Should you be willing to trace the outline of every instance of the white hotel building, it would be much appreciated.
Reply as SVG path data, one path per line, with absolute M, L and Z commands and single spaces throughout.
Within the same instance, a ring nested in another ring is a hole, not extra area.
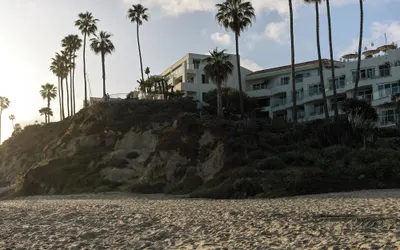
M 392 94 L 396 93 L 400 93 L 400 49 L 392 49 L 384 52 L 377 50 L 365 52 L 368 56 L 361 61 L 361 66 L 359 86 L 357 92 L 357 97 L 371 102 L 372 106 L 376 108 L 379 116 L 379 126 L 390 126 L 394 124 L 394 108 L 385 108 L 383 104 L 390 102 Z M 250 73 L 246 78 L 246 91 L 249 96 L 258 98 L 263 111 L 271 118 L 283 118 L 291 121 L 292 113 L 292 96 L 291 73 L 291 65 L 268 69 Z M 318 67 L 318 60 L 296 64 L 296 71 L 297 115 L 299 121 L 308 121 L 324 117 L 322 94 L 320 87 L 320 79 Z M 335 61 L 335 73 L 339 112 L 341 112 L 339 103 L 347 97 L 352 97 L 354 89 L 357 65 L 357 60 L 351 61 L 347 60 L 344 62 Z M 333 94 L 330 64 L 329 60 L 323 59 L 324 68 L 323 72 L 329 112 L 332 117 L 334 115 Z
M 363 53 L 367 55 L 361 62 L 360 80 L 357 94 L 358 98 L 367 100 L 377 109 L 379 117 L 379 126 L 392 126 L 394 119 L 394 108 L 386 108 L 383 104 L 390 102 L 393 93 L 400 93 L 400 49 L 391 49 L 389 50 L 371 50 Z M 292 102 L 291 65 L 273 68 L 253 72 L 241 66 L 243 89 L 249 96 L 257 98 L 264 115 L 272 119 L 281 118 L 291 121 L 292 113 Z M 297 114 L 299 122 L 324 118 L 324 113 L 318 66 L 318 60 L 296 64 Z M 189 53 L 162 73 L 161 75 L 169 78 L 169 83 L 175 85 L 174 90 L 182 90 L 186 96 L 190 96 L 197 100 L 203 101 L 203 94 L 217 87 L 205 77 L 203 60 L 207 55 Z M 340 102 L 347 97 L 352 97 L 353 93 L 357 66 L 357 59 L 351 60 L 346 59 L 345 61 L 335 61 L 335 73 L 339 110 L 341 114 Z M 333 96 L 330 61 L 323 59 L 324 68 L 323 72 L 329 112 L 332 117 L 334 115 Z M 229 87 L 238 88 L 238 79 L 236 67 L 225 85 Z M 231 55 L 232 64 L 236 65 L 236 55 Z
M 179 90 L 184 92 L 186 96 L 192 97 L 196 100 L 204 101 L 203 97 L 205 93 L 216 88 L 216 85 L 210 80 L 206 76 L 204 72 L 204 65 L 203 60 L 209 56 L 207 55 L 189 53 L 171 66 L 162 72 L 161 76 L 167 77 L 170 84 L 174 86 L 174 91 Z M 234 68 L 225 85 L 226 87 L 230 87 L 238 89 L 238 83 L 239 85 L 237 67 Z M 245 84 L 246 76 L 253 72 L 241 66 L 241 75 L 243 87 L 245 91 Z M 236 55 L 230 54 L 230 60 L 234 66 L 236 65 Z

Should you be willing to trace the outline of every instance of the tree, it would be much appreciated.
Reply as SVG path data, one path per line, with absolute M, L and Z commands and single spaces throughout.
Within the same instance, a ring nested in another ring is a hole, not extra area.
M 9 118 L 11 120 L 12 124 L 13 128 L 14 126 L 15 115 L 10 115 Z
M 216 49 L 210 52 L 210 56 L 204 59 L 203 61 L 205 64 L 204 71 L 206 76 L 212 80 L 217 87 L 217 104 L 218 116 L 223 117 L 222 102 L 222 83 L 227 81 L 228 77 L 232 74 L 234 66 L 230 61 L 230 56 L 224 53 L 227 50 L 218 51 L 217 47 Z M 242 108 L 240 112 L 243 112 Z
M 90 36 L 95 34 L 97 30 L 97 23 L 99 20 L 94 18 L 92 13 L 88 12 L 84 13 L 79 13 L 78 16 L 78 20 L 75 21 L 75 25 L 81 32 L 84 37 L 83 42 L 83 62 L 84 78 L 84 82 L 85 104 L 85 108 L 88 104 L 87 93 L 87 86 L 86 65 L 86 45 L 87 37 L 91 37 Z
M 0 144 L 1 142 L 1 122 L 2 112 L 10 106 L 10 100 L 8 98 L 1 96 L 0 97 Z
M 326 95 L 325 88 L 323 72 L 323 66 L 321 52 L 320 40 L 320 36 L 319 11 L 319 5 L 321 2 L 321 0 L 303 0 L 307 3 L 311 3 L 315 5 L 316 19 L 316 29 L 317 49 L 319 66 L 320 86 L 323 98 L 323 102 L 325 117 L 327 119 L 329 119 L 329 112 L 328 108 Z
M 50 71 L 57 76 L 58 80 L 58 87 L 60 111 L 60 120 L 61 120 L 65 119 L 64 106 L 64 95 L 63 80 L 68 74 L 68 70 L 66 67 L 65 63 L 65 59 L 63 55 L 57 52 L 54 58 L 52 58 L 52 62 L 50 66 Z
M 332 32 L 331 17 L 330 6 L 330 2 L 329 0 L 325 0 L 326 4 L 327 11 L 328 27 L 329 42 L 330 54 L 331 74 L 332 80 L 332 84 L 334 99 L 333 97 L 334 102 L 334 106 L 335 120 L 339 120 L 339 111 L 337 103 L 337 96 L 336 81 L 335 70 L 333 54 Z
M 73 116 L 76 112 L 76 108 L 75 87 L 75 71 L 76 65 L 75 60 L 77 57 L 77 52 L 82 46 L 82 39 L 80 39 L 78 35 L 67 35 L 62 41 L 62 47 L 66 50 L 70 64 L 69 72 L 70 78 L 70 89 L 71 93 L 70 97 L 71 107 L 71 113 Z
M 45 118 L 45 122 L 46 124 L 49 123 L 50 119 L 50 116 L 53 116 L 53 110 L 52 112 L 51 108 L 45 107 L 43 109 L 42 107 L 39 111 L 40 115 L 43 116 L 44 114 Z
M 143 70 L 143 66 L 141 49 L 140 45 L 139 28 L 143 23 L 143 21 L 148 21 L 149 17 L 148 13 L 148 9 L 146 8 L 141 4 L 136 4 L 138 5 L 133 5 L 131 6 L 133 7 L 128 10 L 128 17 L 132 23 L 136 23 L 137 29 L 137 40 L 139 55 L 140 61 L 141 75 L 141 79 L 144 80 Z
M 361 58 L 362 47 L 363 35 L 363 20 L 364 16 L 363 7 L 363 0 L 359 0 L 360 12 L 360 30 L 359 37 L 358 56 L 357 63 L 356 80 L 354 88 L 353 97 L 353 98 L 357 98 L 357 93 L 360 77 Z
M 103 96 L 105 99 L 106 95 L 106 84 L 105 79 L 106 81 L 105 64 L 105 57 L 108 53 L 110 55 L 115 51 L 115 47 L 114 45 L 110 39 L 112 35 L 112 34 L 108 33 L 104 31 L 101 31 L 97 37 L 97 35 L 89 41 L 91 41 L 91 48 L 94 52 L 95 54 L 99 54 L 101 55 L 102 67 L 103 89 Z
M 47 100 L 47 108 L 50 109 L 50 106 L 51 100 L 55 99 L 57 96 L 57 88 L 52 84 L 46 83 L 46 84 L 41 86 L 40 94 L 42 98 Z M 50 122 L 50 117 L 48 117 L 48 122 Z
M 22 130 L 22 128 L 20 124 L 18 123 L 16 123 L 14 127 L 13 125 L 14 130 L 12 134 L 12 136 L 16 136 L 15 135 L 20 133 Z
M 145 71 L 145 75 L 146 73 L 148 80 L 150 77 L 150 68 L 148 67 L 146 67 Z
M 216 16 L 217 22 L 227 30 L 229 30 L 233 32 L 235 36 L 236 49 L 237 65 L 240 97 L 241 116 L 243 117 L 244 110 L 243 103 L 243 94 L 241 72 L 240 62 L 239 47 L 239 38 L 242 32 L 252 25 L 253 20 L 255 20 L 255 11 L 251 3 L 247 1 L 243 0 L 227 0 L 224 2 L 216 5 L 218 10 Z
M 294 28 L 293 15 L 293 11 L 292 0 L 289 0 L 289 7 L 290 25 L 290 29 L 291 49 L 291 65 L 292 95 L 293 106 L 292 111 L 292 119 L 294 123 L 297 123 L 297 107 L 296 100 L 297 96 L 296 91 L 296 82 L 295 61 L 295 55 L 294 34 Z
M 344 100 L 342 107 L 342 111 L 347 114 L 350 123 L 355 134 L 360 134 L 363 138 L 364 146 L 366 146 L 366 142 L 367 138 L 370 134 L 374 128 L 378 119 L 378 115 L 375 108 L 372 107 L 371 104 L 364 100 L 360 100 L 352 98 Z
M 235 114 L 240 114 L 240 94 L 238 90 L 230 87 L 222 88 L 222 106 L 226 108 L 229 111 Z M 209 111 L 216 114 L 218 107 L 217 109 L 218 96 L 217 89 L 214 89 L 205 93 L 203 101 L 210 105 Z M 249 97 L 245 92 L 244 94 L 244 108 L 245 112 L 249 112 L 257 108 L 257 99 Z

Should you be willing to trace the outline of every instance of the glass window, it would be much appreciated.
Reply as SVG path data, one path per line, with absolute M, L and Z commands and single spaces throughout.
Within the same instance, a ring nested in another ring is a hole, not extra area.
M 206 75 L 203 74 L 202 77 L 202 83 L 204 84 L 208 84 L 209 82 L 208 76 L 207 78 Z
M 280 79 L 280 83 L 281 85 L 285 85 L 289 84 L 289 77 L 283 77 Z

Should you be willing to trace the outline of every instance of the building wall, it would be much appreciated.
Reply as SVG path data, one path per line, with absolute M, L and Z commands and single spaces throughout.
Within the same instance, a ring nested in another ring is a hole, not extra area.
M 204 68 L 205 64 L 202 62 L 208 55 L 195 54 L 191 53 L 185 56 L 162 73 L 161 75 L 169 77 L 169 84 L 175 85 L 174 90 L 180 90 L 185 92 L 185 96 L 190 96 L 197 100 L 203 101 L 203 94 L 216 88 L 216 85 L 211 80 L 206 78 L 204 72 Z M 224 85 L 224 86 L 239 89 L 238 70 L 236 66 L 236 55 L 230 55 L 230 60 L 234 66 L 234 70 Z M 246 76 L 253 72 L 245 68 L 241 67 L 242 79 L 242 84 L 245 85 Z M 245 91 L 245 86 L 243 88 Z
M 358 88 L 358 98 L 370 100 L 373 106 L 377 109 L 381 121 L 388 120 L 382 116 L 386 116 L 387 108 L 383 108 L 382 104 L 390 102 L 392 93 L 400 93 L 400 87 L 397 83 L 400 79 L 400 49 L 387 51 L 387 54 L 383 53 L 374 57 L 362 60 L 361 65 L 362 74 Z M 247 94 L 260 99 L 260 103 L 264 103 L 263 110 L 268 112 L 270 118 L 280 117 L 291 120 L 292 112 L 292 97 L 291 74 L 290 66 L 282 69 L 260 71 L 247 76 L 246 85 Z M 302 65 L 296 68 L 296 74 L 304 73 L 302 81 L 299 79 L 296 85 L 296 90 L 299 92 L 297 97 L 298 115 L 299 121 L 304 121 L 318 119 L 324 117 L 322 106 L 322 92 L 317 89 L 320 81 L 317 63 L 311 63 L 306 65 Z M 337 83 L 338 87 L 337 89 L 338 99 L 342 99 L 353 95 L 354 85 L 353 70 L 355 73 L 357 66 L 357 61 L 351 61 L 342 63 L 340 68 L 335 68 L 335 76 L 338 80 Z M 329 83 L 331 76 L 331 69 L 323 69 L 325 89 L 328 101 L 328 105 L 330 116 L 334 115 L 332 103 L 333 91 Z M 386 63 L 390 63 L 390 70 L 378 68 Z M 383 126 L 389 125 L 386 121 L 379 124 Z

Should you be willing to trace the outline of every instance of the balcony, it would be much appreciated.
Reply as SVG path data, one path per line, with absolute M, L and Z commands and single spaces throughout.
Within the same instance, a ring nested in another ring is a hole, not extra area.
M 364 100 L 370 103 L 371 103 L 373 99 L 373 95 L 371 94 L 367 94 L 365 95 L 361 95 L 357 96 L 357 99 L 360 100 Z
M 200 65 L 198 64 L 188 63 L 186 66 L 186 71 L 187 73 L 191 73 L 194 74 L 198 72 L 199 70 Z
M 248 91 L 246 91 L 246 94 L 250 97 L 263 97 L 270 96 L 271 94 L 271 90 L 270 88 L 266 88 L 264 89 L 260 89 Z
M 285 107 L 287 103 L 287 99 L 286 98 L 284 99 L 278 99 L 273 101 L 272 108 L 273 110 L 285 108 Z

